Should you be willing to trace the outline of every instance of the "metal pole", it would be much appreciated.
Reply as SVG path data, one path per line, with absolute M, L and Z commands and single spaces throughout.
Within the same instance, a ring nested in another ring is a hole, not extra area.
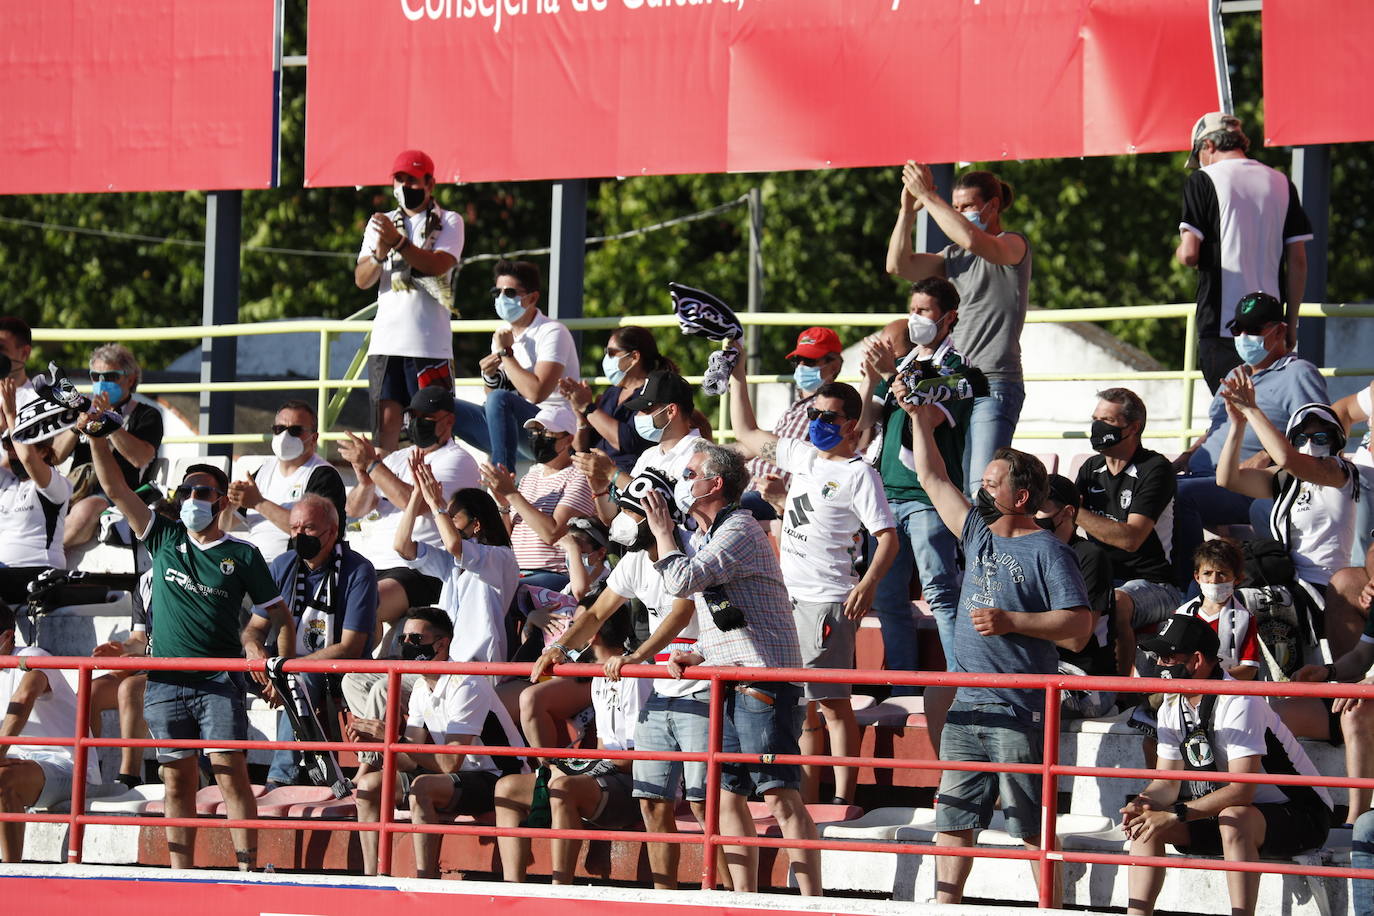
M 207 195 L 205 266 L 202 323 L 208 326 L 236 323 L 238 317 L 239 295 L 242 193 L 236 190 L 211 192 Z M 201 382 L 233 381 L 236 376 L 236 338 L 232 337 L 202 338 Z M 202 392 L 199 401 L 199 430 L 202 435 L 232 434 L 234 427 L 234 407 L 232 394 L 224 392 Z M 207 445 L 205 454 L 232 456 L 232 444 Z
M 392 744 L 397 736 L 396 726 L 399 716 L 399 696 L 401 689 L 401 676 L 398 670 L 393 669 L 387 672 L 387 684 L 388 690 L 384 723 L 386 746 L 384 750 L 379 805 L 377 875 L 389 876 L 392 870 L 392 836 L 391 827 L 395 805 L 396 765 Z
M 716 867 L 717 851 L 720 847 L 718 836 L 720 825 L 720 775 L 721 763 L 716 755 L 721 752 L 723 729 L 723 685 L 718 677 L 712 677 L 710 684 L 710 700 L 708 724 L 708 752 L 705 801 L 706 815 L 702 848 L 702 890 L 713 890 L 717 884 Z
M 548 316 L 559 320 L 582 317 L 583 309 L 587 199 L 587 184 L 585 179 L 555 181 L 552 192 L 551 214 L 552 218 Z M 572 333 L 577 352 L 582 353 L 582 336 L 580 331 L 573 329 Z
M 1180 426 L 1185 432 L 1180 441 L 1180 451 L 1185 451 L 1190 447 L 1191 438 L 1186 431 L 1192 428 L 1193 418 L 1193 402 L 1195 381 L 1190 375 L 1182 379 L 1182 400 L 1180 408 Z M 1186 373 L 1197 368 L 1197 321 L 1196 310 L 1192 310 L 1187 313 L 1185 328 L 1183 368 Z
M 78 673 L 77 709 L 72 788 L 67 860 L 71 864 L 80 863 L 83 849 L 84 824 L 81 819 L 85 812 L 87 762 L 89 749 L 84 742 L 89 733 L 89 717 L 91 674 L 90 668 L 81 668 Z
M 1211 39 L 1213 48 L 1214 64 L 1220 110 L 1227 113 L 1233 113 L 1233 104 L 1229 74 L 1224 28 L 1222 20 L 1222 0 L 1211 0 L 1209 22 Z
M 748 292 L 747 311 L 752 314 L 762 311 L 764 295 L 764 271 L 762 257 L 762 242 L 763 214 L 761 200 L 761 191 L 757 186 L 748 191 L 749 244 L 748 249 Z M 745 343 L 748 360 L 746 366 L 748 374 L 755 375 L 763 371 L 760 351 L 760 328 L 756 325 L 749 325 L 746 329 Z M 756 386 L 751 386 L 750 393 L 751 398 L 757 398 Z
M 330 379 L 331 334 L 328 330 L 320 331 L 319 340 L 319 364 L 318 375 L 320 382 Z M 323 431 L 326 420 L 331 391 L 322 386 L 317 392 L 317 431 Z M 322 438 L 317 441 L 317 452 L 322 455 L 326 453 L 327 447 L 326 442 Z
M 1293 180 L 1313 229 L 1313 239 L 1306 244 L 1307 264 L 1307 277 L 1303 295 L 1303 302 L 1325 303 L 1327 299 L 1330 220 L 1331 156 L 1328 144 L 1293 148 L 1292 169 Z M 1298 349 L 1303 358 L 1319 366 L 1325 365 L 1325 321 L 1298 323 Z
M 917 214 L 915 245 L 916 252 L 933 253 L 941 251 L 950 244 L 950 240 L 939 226 L 931 219 L 927 210 L 923 208 Z M 930 165 L 937 191 L 947 202 L 951 199 L 954 182 L 954 165 L 950 163 Z
M 1038 863 L 1039 883 L 1039 905 L 1043 910 L 1056 906 L 1054 892 L 1056 888 L 1055 873 L 1060 858 L 1057 852 L 1057 779 L 1051 769 L 1058 764 L 1061 692 L 1059 686 L 1051 685 L 1046 688 L 1044 718 L 1042 793 L 1041 849 Z

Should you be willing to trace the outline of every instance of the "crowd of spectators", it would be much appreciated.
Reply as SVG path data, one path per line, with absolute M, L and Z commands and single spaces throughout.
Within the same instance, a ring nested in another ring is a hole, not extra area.
M 715 787 L 699 762 L 542 759 L 480 754 L 478 745 L 573 747 L 591 730 L 600 749 L 698 753 L 707 749 L 709 682 L 683 676 L 690 667 L 853 669 L 859 623 L 872 612 L 880 626 L 886 669 L 916 671 L 932 640 L 952 672 L 1370 681 L 1374 554 L 1353 563 L 1358 509 L 1374 483 L 1374 460 L 1344 456 L 1351 425 L 1371 416 L 1369 391 L 1330 405 L 1319 371 L 1292 350 L 1307 223 L 1286 180 L 1251 162 L 1236 119 L 1209 115 L 1197 124 L 1177 259 L 1198 268 L 1205 369 L 1215 392 L 1207 435 L 1176 459 L 1146 448 L 1147 404 L 1129 387 L 1106 388 L 1082 408 L 1091 454 L 1070 479 L 1011 446 L 1025 393 L 1019 348 L 1032 272 L 1029 240 L 1004 225 L 1014 191 L 990 172 L 965 172 L 946 203 L 924 164 L 905 166 L 887 270 L 907 280 L 906 317 L 857 343 L 860 386 L 840 382 L 844 328 L 807 328 L 789 354 L 797 394 L 768 432 L 759 425 L 740 358 L 729 384 L 734 445 L 720 445 L 661 335 L 629 325 L 612 332 L 596 365 L 610 386 L 594 390 L 568 328 L 541 311 L 542 279 L 534 263 L 502 261 L 493 268 L 493 312 L 503 323 L 476 369 L 486 383 L 482 404 L 455 398 L 448 309 L 463 220 L 434 201 L 434 164 L 421 151 L 402 152 L 392 169 L 398 208 L 369 220 L 354 275 L 360 288 L 381 283 L 369 364 L 374 432 L 347 435 L 337 450 L 353 483 L 320 454 L 319 416 L 303 401 L 282 403 L 271 425 L 271 456 L 190 467 L 160 508 L 140 498 L 163 434 L 157 411 L 135 397 L 140 367 L 122 345 L 91 353 L 92 408 L 59 416 L 25 372 L 33 341 L 22 320 L 0 318 L 0 420 L 6 452 L 0 477 L 0 599 L 17 606 L 36 575 L 67 564 L 62 548 L 87 541 L 110 506 L 153 558 L 129 640 L 102 644 L 96 655 L 533 662 L 528 679 L 410 673 L 401 679 L 404 741 L 464 746 L 453 754 L 398 753 L 395 799 L 382 799 L 378 756 L 361 753 L 354 779 L 359 820 L 375 820 L 383 803 L 408 807 L 416 824 L 494 811 L 498 825 L 674 829 L 679 798 L 702 820 L 707 795 L 718 790 L 723 833 L 753 836 L 749 798 L 761 798 L 787 839 L 814 839 L 820 772 L 772 761 L 785 754 L 859 755 L 859 732 L 848 683 L 737 682 L 725 693 L 722 747 L 758 760 L 723 764 Z M 1294 735 L 1346 743 L 1348 775 L 1374 776 L 1370 703 L 1175 694 L 1160 698 L 1066 689 L 1064 715 L 1082 718 L 1134 712 L 1163 770 L 1315 773 Z M 300 700 L 265 673 L 157 672 L 106 675 L 91 693 L 100 708 L 118 707 L 125 736 L 200 739 L 233 818 L 255 813 L 244 752 L 213 748 L 214 741 L 247 738 L 247 697 L 317 706 L 341 696 L 352 740 L 384 738 L 387 682 L 380 674 L 300 675 Z M 1210 781 L 1152 781 L 1121 810 L 1131 852 L 1157 856 L 1166 844 L 1241 860 L 1320 847 L 1338 814 L 1325 790 Z M 990 686 L 925 689 L 925 714 L 940 760 L 1038 764 L 1045 710 L 1042 691 Z M 945 772 L 935 805 L 939 846 L 968 847 L 1000 804 L 1007 833 L 1034 849 L 1040 844 L 1041 776 L 983 769 Z M 76 699 L 61 676 L 6 668 L 4 735 L 70 735 Z M 0 746 L 0 811 L 44 806 L 66 796 L 72 777 L 69 751 Z M 158 750 L 168 816 L 190 815 L 200 778 L 194 750 Z M 726 846 L 721 880 L 737 891 L 758 888 L 757 847 Z M 937 899 L 959 902 L 972 859 L 940 857 Z M 913 220 L 924 208 L 952 242 L 935 255 L 911 250 Z M 822 893 L 818 851 L 790 849 L 792 874 L 801 894 Z M 1141 866 L 1131 876 L 1131 912 L 1151 912 L 1163 872 Z M 677 886 L 677 845 L 649 844 L 654 885 Z M 275 753 L 268 789 L 305 780 L 299 752 Z M 501 838 L 501 872 L 523 881 L 529 840 Z M 418 874 L 439 876 L 439 835 L 414 834 Z M 1374 836 L 1369 791 L 1352 790 L 1345 818 Z M 553 881 L 573 880 L 578 843 L 553 844 Z M 168 828 L 172 864 L 192 865 L 193 830 Z M 854 803 L 858 771 L 838 766 L 831 803 Z M 603 666 L 593 679 L 551 676 L 552 666 L 577 659 Z M 1238 912 L 1254 909 L 1254 880 L 1234 875 L 1229 887 Z M 8 822 L 0 836 L 6 862 L 21 855 L 24 825 Z M 118 779 L 133 787 L 143 779 L 142 754 L 125 750 Z M 0 605 L 0 654 L 16 651 L 14 613 Z M 241 868 L 257 864 L 253 831 L 233 831 Z M 664 665 L 666 679 L 622 679 L 624 665 Z M 365 873 L 376 873 L 377 835 L 361 832 Z M 346 528 L 360 520 L 370 536 L 350 544 Z M 98 428 L 106 409 L 121 419 L 112 435 Z M 276 738 L 302 738 L 282 715 Z

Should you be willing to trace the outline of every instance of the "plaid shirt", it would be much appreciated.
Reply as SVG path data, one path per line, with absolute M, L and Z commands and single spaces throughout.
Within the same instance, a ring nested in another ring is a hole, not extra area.
M 814 399 L 815 393 L 807 394 L 798 390 L 798 397 L 780 417 L 774 426 L 773 433 L 780 438 L 791 438 L 809 442 L 808 422 L 806 412 Z M 780 476 L 785 486 L 790 484 L 791 475 L 784 472 L 774 463 L 761 458 L 753 458 L 748 465 L 752 480 L 751 487 L 758 488 L 758 482 L 770 475 Z
M 765 533 L 749 512 L 736 509 L 719 518 L 709 532 L 694 535 L 697 552 L 691 559 L 676 551 L 655 562 L 668 593 L 680 597 L 692 596 L 711 586 L 721 586 L 732 603 L 743 613 L 748 626 L 722 633 L 707 613 L 699 614 L 700 633 L 695 648 L 709 665 L 729 667 L 798 667 L 802 664 L 797 633 L 779 564 Z

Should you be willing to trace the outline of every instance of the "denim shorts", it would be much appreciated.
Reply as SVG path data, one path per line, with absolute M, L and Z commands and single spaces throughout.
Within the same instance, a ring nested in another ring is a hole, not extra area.
M 726 691 L 721 750 L 726 753 L 742 753 L 766 758 L 776 755 L 800 753 L 798 741 L 805 713 L 800 703 L 802 690 L 796 683 L 756 682 L 739 685 L 748 688 L 748 694 L 732 688 Z M 800 785 L 800 766 L 793 764 L 759 763 L 723 763 L 721 767 L 721 788 L 733 794 L 749 796 L 781 788 L 797 789 Z M 770 705 L 751 693 L 765 694 L 773 700 Z
M 709 688 L 688 696 L 672 697 L 653 693 L 643 708 L 635 733 L 635 749 L 639 751 L 705 752 L 708 744 Z M 633 797 L 675 801 L 685 777 L 685 798 L 690 801 L 703 801 L 705 797 L 706 763 L 696 761 L 637 760 L 633 761 Z
M 1120 590 L 1130 596 L 1134 606 L 1131 621 L 1132 628 L 1137 630 L 1155 625 L 1170 617 L 1183 602 L 1182 592 L 1171 583 L 1154 582 L 1142 579 L 1134 579 L 1122 583 L 1117 586 Z
M 144 714 L 150 733 L 154 739 L 246 740 L 248 736 L 244 677 L 236 672 L 217 672 L 211 677 L 189 684 L 172 684 L 149 679 L 145 689 Z M 198 754 L 194 748 L 157 748 L 157 758 L 160 763 L 167 763 Z M 205 747 L 204 753 L 217 753 L 214 747 Z
M 941 833 L 989 827 L 995 802 L 1000 795 L 1008 835 L 1018 839 L 1037 837 L 1041 829 L 1041 800 L 1042 778 L 1039 773 L 977 772 L 945 770 L 940 783 L 936 808 L 936 827 Z M 1030 711 L 1007 704 L 994 703 L 973 705 L 956 701 L 951 707 L 941 738 L 940 759 L 946 761 L 1004 763 L 1041 763 L 1043 750 L 1043 728 Z

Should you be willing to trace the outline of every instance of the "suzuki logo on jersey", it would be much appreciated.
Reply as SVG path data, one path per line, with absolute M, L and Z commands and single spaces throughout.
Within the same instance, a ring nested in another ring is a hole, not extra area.
M 797 528 L 807 525 L 810 520 L 809 515 L 814 509 L 807 494 L 804 493 L 790 501 L 788 509 L 788 523 L 790 527 Z

